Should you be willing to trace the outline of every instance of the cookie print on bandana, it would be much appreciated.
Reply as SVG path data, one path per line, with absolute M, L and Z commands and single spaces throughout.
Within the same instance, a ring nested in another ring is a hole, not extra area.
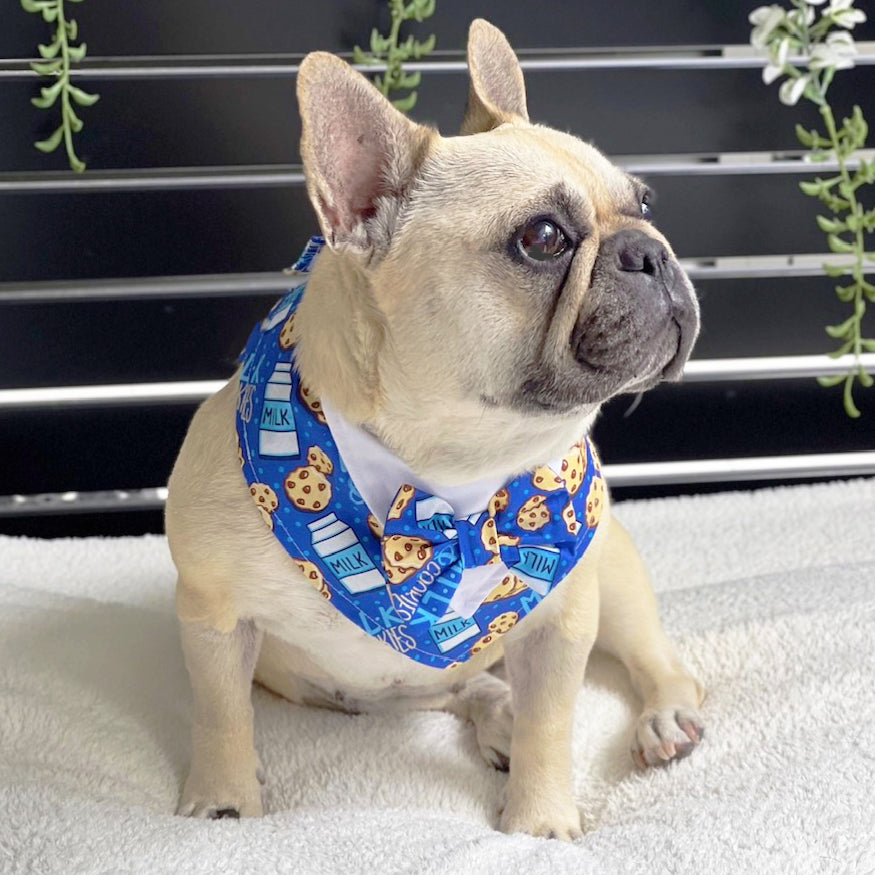
M 459 518 L 444 499 L 401 484 L 386 519 L 378 519 L 362 501 L 340 457 L 317 396 L 300 382 L 295 366 L 292 325 L 313 263 L 324 242 L 314 237 L 293 269 L 292 287 L 252 333 L 243 354 L 236 424 L 243 472 L 260 514 L 317 593 L 373 637 L 420 663 L 441 669 L 460 665 L 513 630 L 570 571 L 593 539 L 604 502 L 604 485 L 591 445 L 585 440 L 556 461 L 514 479 L 495 493 L 481 513 Z M 508 571 L 468 617 L 449 608 L 466 569 L 491 565 Z

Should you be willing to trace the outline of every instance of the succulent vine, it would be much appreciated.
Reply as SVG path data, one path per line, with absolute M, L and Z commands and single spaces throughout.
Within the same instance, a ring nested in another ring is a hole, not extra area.
M 824 132 L 796 125 L 796 137 L 809 151 L 808 159 L 813 162 L 835 161 L 839 173 L 799 183 L 802 192 L 819 200 L 831 215 L 818 215 L 816 220 L 831 252 L 849 256 L 849 264 L 824 264 L 824 272 L 832 278 L 848 280 L 834 287 L 838 298 L 851 306 L 851 315 L 839 324 L 825 327 L 828 335 L 841 343 L 831 357 L 853 356 L 848 372 L 820 379 L 821 386 L 843 386 L 845 411 L 853 418 L 861 416 L 852 396 L 856 381 L 868 389 L 875 381 L 862 365 L 861 354 L 875 352 L 875 339 L 863 337 L 863 320 L 869 303 L 875 303 L 875 284 L 870 281 L 875 273 L 875 251 L 867 251 L 867 244 L 875 230 L 875 206 L 871 200 L 875 185 L 875 159 L 867 161 L 856 153 L 865 146 L 869 128 L 859 105 L 838 125 L 826 93 L 838 69 L 853 67 L 856 50 L 850 30 L 867 19 L 865 13 L 853 7 L 853 0 L 830 0 L 817 17 L 814 7 L 823 6 L 828 0 L 792 0 L 791 11 L 776 5 L 761 7 L 752 12 L 749 19 L 752 25 L 751 44 L 769 52 L 769 61 L 763 71 L 763 80 L 768 84 L 785 75 L 778 97 L 785 105 L 795 105 L 802 97 L 817 105 L 824 125 Z M 863 202 L 867 196 L 871 206 L 867 209 Z
M 399 43 L 400 28 L 403 23 L 413 20 L 421 22 L 433 15 L 435 8 L 435 0 L 410 0 L 409 4 L 401 0 L 389 0 L 390 16 L 390 30 L 388 36 L 381 36 L 376 27 L 372 31 L 370 41 L 370 52 L 365 52 L 358 45 L 353 48 L 353 62 L 360 65 L 385 64 L 386 69 L 383 75 L 374 76 L 374 84 L 389 99 L 393 91 L 408 91 L 408 95 L 392 99 L 393 104 L 402 112 L 409 112 L 416 104 L 418 88 L 421 82 L 420 72 L 406 73 L 403 64 L 410 59 L 420 60 L 434 49 L 436 39 L 433 34 L 423 41 L 417 41 L 411 36 Z
M 98 95 L 89 93 L 71 83 L 71 67 L 74 62 L 81 62 L 85 57 L 87 49 L 86 44 L 74 45 L 78 38 L 78 26 L 76 20 L 66 16 L 65 0 L 20 0 L 22 8 L 27 12 L 40 14 L 47 23 L 55 25 L 53 40 L 47 44 L 38 44 L 38 50 L 42 60 L 31 63 L 31 67 L 38 75 L 53 78 L 53 84 L 41 88 L 40 96 L 32 99 L 33 105 L 41 109 L 49 109 L 60 101 L 61 119 L 59 126 L 46 139 L 35 142 L 34 146 L 43 153 L 50 153 L 56 150 L 63 140 L 70 166 L 75 172 L 84 172 L 86 164 L 76 155 L 72 136 L 82 130 L 83 122 L 74 109 L 74 104 L 83 107 L 91 106 L 99 99 Z M 83 0 L 67 0 L 78 3 Z

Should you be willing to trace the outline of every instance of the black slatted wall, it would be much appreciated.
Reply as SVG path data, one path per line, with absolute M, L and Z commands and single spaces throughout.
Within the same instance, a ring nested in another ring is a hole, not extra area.
M 54 116 L 30 106 L 39 84 L 7 61 L 0 74 L 0 389 L 225 378 L 254 320 L 270 305 L 270 296 L 241 293 L 234 296 L 74 302 L 2 303 L 40 281 L 92 280 L 276 271 L 291 262 L 316 226 L 301 183 L 229 185 L 228 174 L 244 166 L 295 173 L 300 129 L 291 73 L 249 75 L 238 69 L 214 75 L 216 65 L 294 65 L 294 55 L 318 48 L 347 53 L 387 19 L 383 2 L 302 3 L 297 0 L 155 0 L 147 4 L 87 0 L 72 7 L 89 50 L 88 65 L 103 71 L 80 82 L 102 98 L 82 113 L 86 125 L 76 144 L 94 180 L 103 172 L 128 170 L 134 180 L 160 177 L 158 187 L 41 191 L 36 186 L 66 168 L 63 152 L 42 156 L 30 144 L 53 129 Z M 706 154 L 798 151 L 792 126 L 819 120 L 811 105 L 785 109 L 756 69 L 715 66 L 699 69 L 631 68 L 533 72 L 526 75 L 531 117 L 585 137 L 632 168 L 657 161 L 686 165 Z M 608 463 L 872 450 L 875 433 L 875 391 L 857 394 L 863 418 L 852 422 L 843 412 L 839 395 L 805 379 L 691 383 L 652 391 L 629 416 L 630 398 L 609 404 L 595 434 Z M 648 46 L 668 55 L 720 57 L 720 46 L 747 43 L 750 4 L 714 1 L 468 2 L 438 0 L 436 16 L 413 32 L 438 34 L 437 60 L 460 60 L 470 18 L 484 15 L 504 30 L 523 59 L 580 56 L 578 49 L 601 49 L 591 57 L 640 58 Z M 165 482 L 194 405 L 161 403 L 64 409 L 0 407 L 0 495 L 161 486 Z M 797 191 L 798 172 L 718 173 L 667 167 L 648 176 L 657 193 L 656 220 L 682 259 L 822 253 L 825 239 L 814 223 L 816 205 Z M 704 328 L 695 355 L 699 359 L 824 353 L 832 347 L 821 326 L 844 316 L 827 279 L 796 276 L 699 279 Z M 0 516 L 0 531 L 48 534 L 161 530 L 159 511 L 132 514 Z M 461 119 L 468 81 L 462 72 L 425 72 L 415 116 L 451 134 Z M 0 59 L 26 59 L 47 36 L 47 24 L 6 0 L 0 16 Z M 875 67 L 868 65 L 840 73 L 831 93 L 839 113 L 857 102 L 875 124 Z M 166 170 L 224 167 L 214 186 L 174 188 Z M 159 68 L 193 63 L 193 55 L 209 73 L 164 75 Z M 872 21 L 854 33 L 858 40 L 875 39 Z M 626 488 L 622 495 L 650 494 L 653 490 Z

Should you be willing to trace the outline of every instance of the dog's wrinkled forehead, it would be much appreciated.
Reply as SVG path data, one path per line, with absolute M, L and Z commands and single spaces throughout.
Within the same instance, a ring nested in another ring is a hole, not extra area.
M 466 214 L 472 223 L 470 229 L 479 228 L 485 233 L 502 234 L 540 214 L 553 215 L 577 227 L 587 236 L 623 223 L 622 218 L 641 219 L 641 196 L 647 187 L 613 164 L 594 147 L 569 134 L 526 123 L 508 123 L 486 133 L 440 140 L 424 164 L 411 201 L 414 210 L 433 214 L 434 221 L 464 225 Z

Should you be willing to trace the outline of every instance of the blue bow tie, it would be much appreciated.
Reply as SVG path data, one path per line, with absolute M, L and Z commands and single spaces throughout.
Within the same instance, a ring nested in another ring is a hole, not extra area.
M 501 563 L 521 576 L 535 591 L 546 592 L 552 582 L 563 550 L 573 553 L 576 541 L 562 515 L 572 498 L 566 489 L 558 489 L 546 495 L 535 495 L 515 512 L 508 505 L 507 490 L 501 490 L 491 499 L 487 510 L 467 517 L 457 517 L 451 505 L 443 499 L 405 484 L 398 492 L 388 512 L 382 539 L 382 557 L 386 576 L 391 584 L 413 584 L 421 579 L 428 584 L 440 577 L 458 582 L 464 569 Z

